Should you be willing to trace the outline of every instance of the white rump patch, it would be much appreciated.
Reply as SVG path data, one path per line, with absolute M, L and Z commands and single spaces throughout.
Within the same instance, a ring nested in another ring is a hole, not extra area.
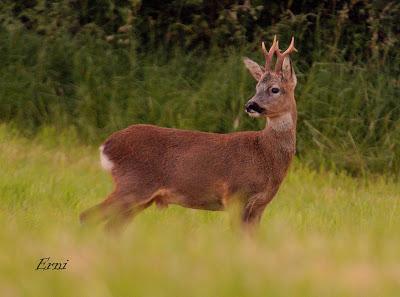
M 101 165 L 105 171 L 111 171 L 112 170 L 114 165 L 113 163 L 107 156 L 104 152 L 104 145 L 102 145 L 99 147 L 100 153 L 100 159 Z
M 282 115 L 275 117 L 271 119 L 268 119 L 268 123 L 271 128 L 276 131 L 285 131 L 289 130 L 293 128 L 293 121 L 292 117 L 290 113 L 286 113 Z

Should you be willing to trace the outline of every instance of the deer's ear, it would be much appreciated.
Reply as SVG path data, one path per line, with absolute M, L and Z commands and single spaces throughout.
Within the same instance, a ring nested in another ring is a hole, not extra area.
M 282 65 L 282 74 L 285 79 L 292 82 L 295 87 L 297 83 L 297 78 L 295 74 L 295 72 L 290 59 L 289 57 L 285 57 L 285 58 Z
M 258 81 L 259 81 L 263 74 L 263 70 L 262 70 L 261 66 L 252 60 L 244 56 L 243 61 L 246 67 L 254 78 Z

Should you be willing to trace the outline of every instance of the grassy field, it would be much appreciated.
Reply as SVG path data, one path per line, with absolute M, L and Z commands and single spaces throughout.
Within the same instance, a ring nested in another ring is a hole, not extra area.
M 1 250 L 0 257 L 0 296 L 251 296 L 400 296 L 400 184 L 382 178 L 358 179 L 326 171 L 316 172 L 296 161 L 276 198 L 266 210 L 259 232 L 252 240 L 234 229 L 227 213 L 196 211 L 176 207 L 160 210 L 152 207 L 137 217 L 120 237 L 109 237 L 100 229 L 81 228 L 77 219 L 81 211 L 103 199 L 112 188 L 111 178 L 99 168 L 97 147 L 77 145 L 69 133 L 56 135 L 52 129 L 45 130 L 34 140 L 25 139 L 10 132 L 7 126 L 0 126 L 0 223 L 2 227 L 0 233 Z M 55 262 L 68 262 L 65 270 L 35 271 L 40 259 L 48 256 Z

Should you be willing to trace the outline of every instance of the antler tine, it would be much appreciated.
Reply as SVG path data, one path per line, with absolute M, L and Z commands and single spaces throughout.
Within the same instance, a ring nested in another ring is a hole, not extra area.
M 275 34 L 273 41 L 273 42 L 268 52 L 267 52 L 264 41 L 263 43 L 262 41 L 262 50 L 264 54 L 265 60 L 266 60 L 264 70 L 267 71 L 269 70 L 271 61 L 274 53 L 275 53 L 276 48 L 277 44 L 276 36 Z
M 293 52 L 297 52 L 297 50 L 294 46 L 294 37 L 292 37 L 291 42 L 289 46 L 285 52 L 281 53 L 279 48 L 279 44 L 277 43 L 276 49 L 277 61 L 275 65 L 275 72 L 277 72 L 281 71 L 283 63 L 284 60 L 286 56 Z

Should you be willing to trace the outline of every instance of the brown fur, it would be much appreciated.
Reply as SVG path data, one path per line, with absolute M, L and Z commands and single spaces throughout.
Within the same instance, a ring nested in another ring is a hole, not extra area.
M 252 71 L 260 71 L 261 67 L 248 67 L 253 76 L 258 77 L 257 94 L 248 102 L 256 102 L 266 110 L 260 115 L 268 118 L 268 124 L 264 130 L 221 134 L 182 130 L 145 125 L 134 125 L 111 135 L 104 143 L 104 153 L 113 164 L 112 175 L 115 182 L 115 191 L 103 202 L 81 214 L 82 222 L 89 220 L 107 221 L 107 228 L 113 230 L 123 226 L 132 216 L 154 203 L 161 207 L 176 203 L 184 207 L 208 210 L 224 210 L 229 202 L 229 197 L 241 197 L 243 205 L 242 222 L 246 225 L 253 225 L 259 222 L 264 209 L 275 195 L 286 173 L 295 152 L 297 112 L 294 96 L 295 76 L 289 60 L 286 59 L 281 72 L 266 71 L 260 74 Z M 279 96 L 270 94 L 268 90 L 273 84 L 281 89 Z M 246 63 L 255 63 L 247 58 Z

